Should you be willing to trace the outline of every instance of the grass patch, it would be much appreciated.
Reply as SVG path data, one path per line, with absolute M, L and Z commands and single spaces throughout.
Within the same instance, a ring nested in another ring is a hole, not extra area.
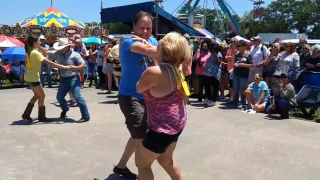
M 0 88 L 1 89 L 5 89 L 18 88 L 22 88 L 27 87 L 27 84 L 26 83 L 21 87 L 20 83 L 16 84 L 17 83 L 12 83 L 8 80 L 3 80 L 1 85 Z M 58 85 L 58 82 L 61 80 L 54 80 L 53 78 L 52 83 L 52 85 Z M 47 83 L 46 84 L 47 86 Z
M 300 109 L 298 110 L 293 110 L 289 112 L 291 118 L 292 117 L 297 119 L 306 120 L 308 121 L 320 123 L 320 108 L 318 108 L 316 114 L 311 117 L 309 117 L 303 114 L 303 113 Z M 306 109 L 308 113 L 310 110 L 309 108 Z

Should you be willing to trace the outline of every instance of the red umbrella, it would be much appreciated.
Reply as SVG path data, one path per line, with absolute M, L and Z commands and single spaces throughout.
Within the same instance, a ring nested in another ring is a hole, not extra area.
M 20 41 L 12 37 L 0 35 L 0 47 L 23 47 L 25 46 L 24 43 L 23 43 Z

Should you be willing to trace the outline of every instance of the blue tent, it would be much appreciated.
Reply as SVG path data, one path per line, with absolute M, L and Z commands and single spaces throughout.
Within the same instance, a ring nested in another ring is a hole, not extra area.
M 160 7 L 156 6 L 154 2 L 144 2 L 146 3 L 142 3 L 124 6 L 115 7 L 102 9 L 101 14 L 102 23 L 117 23 L 121 22 L 124 23 L 128 23 L 130 26 L 134 20 L 135 17 L 138 12 L 141 11 L 147 12 L 151 14 L 155 17 L 156 13 L 156 8 L 158 7 L 158 13 L 159 19 L 158 30 L 159 34 L 165 34 L 172 31 L 177 31 L 181 33 L 187 33 L 191 36 L 195 36 L 204 37 L 204 35 L 196 30 L 180 21 L 169 13 Z

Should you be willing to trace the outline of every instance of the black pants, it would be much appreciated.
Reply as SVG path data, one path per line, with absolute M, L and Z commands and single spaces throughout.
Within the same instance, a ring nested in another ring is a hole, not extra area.
M 99 85 L 101 86 L 105 84 L 106 83 L 106 79 L 105 75 L 102 70 L 103 68 L 103 66 L 98 66 L 98 73 L 100 81 L 100 84 Z
M 205 90 L 205 95 L 203 95 L 203 90 L 205 86 L 205 80 L 206 82 L 205 77 L 206 76 L 200 75 L 198 75 L 198 101 L 202 101 L 206 96 L 208 92 Z
M 218 95 L 219 91 L 219 79 L 218 81 L 215 77 L 211 77 L 205 76 L 204 75 L 205 85 L 206 98 L 209 100 L 216 102 L 217 100 Z

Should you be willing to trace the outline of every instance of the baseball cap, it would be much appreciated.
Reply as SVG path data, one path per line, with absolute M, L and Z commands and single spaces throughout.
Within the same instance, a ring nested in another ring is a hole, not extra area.
M 187 40 L 190 40 L 190 35 L 187 33 L 185 33 L 184 36 Z
M 251 39 L 253 40 L 261 40 L 261 37 L 260 36 L 256 36 Z
M 79 34 L 75 34 L 73 37 L 73 38 L 78 39 L 82 38 L 81 37 Z
M 39 38 L 39 39 L 44 40 L 46 39 L 44 35 L 40 35 Z
M 288 73 L 281 73 L 280 76 L 282 78 L 287 78 L 288 77 Z
M 115 40 L 115 37 L 112 35 L 108 35 L 107 38 L 113 40 Z

